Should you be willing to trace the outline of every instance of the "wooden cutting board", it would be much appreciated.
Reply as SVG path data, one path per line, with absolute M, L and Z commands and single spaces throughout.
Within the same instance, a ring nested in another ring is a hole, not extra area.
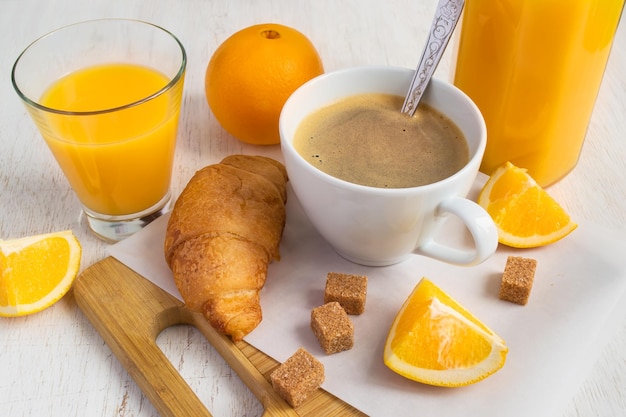
M 186 324 L 195 326 L 206 338 L 238 375 L 265 408 L 264 416 L 361 416 L 365 415 L 322 389 L 316 392 L 302 405 L 295 410 L 277 395 L 269 382 L 268 376 L 279 363 L 245 342 L 233 343 L 230 339 L 216 332 L 201 315 L 190 311 L 177 299 L 142 277 L 112 257 L 108 257 L 84 270 L 76 280 L 73 291 L 78 305 L 103 338 L 125 368 L 162 416 L 212 416 L 207 409 L 156 344 L 156 338 L 163 330 L 173 325 Z

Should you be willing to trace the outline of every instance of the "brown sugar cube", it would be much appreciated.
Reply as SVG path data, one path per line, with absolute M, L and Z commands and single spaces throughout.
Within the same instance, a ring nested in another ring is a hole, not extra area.
M 535 259 L 512 256 L 508 256 L 500 287 L 499 298 L 503 300 L 508 301 L 522 305 L 526 305 L 528 301 L 532 287 L 537 263 Z
M 336 301 L 343 307 L 347 314 L 356 315 L 363 314 L 365 307 L 367 289 L 367 276 L 330 272 L 327 276 L 324 298 L 324 303 Z
M 299 348 L 295 353 L 282 364 L 277 367 L 270 375 L 270 381 L 275 391 L 288 403 L 295 408 L 301 405 L 308 397 L 312 393 L 321 386 L 324 380 L 324 365 L 303 348 Z
M 321 346 L 326 354 L 336 353 L 351 349 L 354 343 L 354 327 L 352 322 L 345 311 L 338 302 L 331 302 L 323 305 L 312 310 L 311 315 L 311 327 Z

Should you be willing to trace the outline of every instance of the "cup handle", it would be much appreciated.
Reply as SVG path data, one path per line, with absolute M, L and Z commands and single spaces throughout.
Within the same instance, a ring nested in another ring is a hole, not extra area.
M 495 253 L 498 245 L 498 234 L 497 229 L 490 215 L 480 206 L 474 202 L 465 198 L 457 197 L 452 197 L 442 202 L 438 207 L 438 214 L 445 213 L 450 213 L 461 219 L 469 231 L 474 242 L 474 246 L 473 250 L 467 250 L 456 248 L 436 242 L 432 237 L 417 248 L 419 252 L 430 257 L 449 263 L 467 266 L 478 265 Z

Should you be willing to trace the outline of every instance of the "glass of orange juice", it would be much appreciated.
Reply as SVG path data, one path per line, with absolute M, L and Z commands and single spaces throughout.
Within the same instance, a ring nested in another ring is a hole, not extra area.
M 617 27 L 624 7 L 624 0 L 467 0 L 462 20 L 453 77 L 455 85 L 468 94 L 478 106 L 486 120 L 488 140 L 481 170 L 488 175 L 506 160 L 525 169 L 543 186 L 550 185 L 565 176 L 577 164 Z
M 28 46 L 15 61 L 12 73 L 13 86 L 23 102 L 80 201 L 89 226 L 96 235 L 108 241 L 117 241 L 132 234 L 169 209 L 171 197 L 170 185 L 187 58 L 184 47 L 174 35 L 161 27 L 141 21 L 124 19 L 99 19 L 66 26 L 41 37 Z

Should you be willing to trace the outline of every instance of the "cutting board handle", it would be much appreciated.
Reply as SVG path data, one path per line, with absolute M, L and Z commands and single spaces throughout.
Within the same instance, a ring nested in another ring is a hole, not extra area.
M 275 391 L 267 380 L 231 340 L 215 331 L 200 314 L 191 312 L 178 300 L 132 271 L 115 259 L 109 257 L 86 269 L 76 280 L 73 291 L 80 308 L 98 331 L 121 363 L 163 417 L 211 416 L 211 414 L 157 345 L 155 340 L 163 330 L 174 325 L 187 324 L 195 326 L 207 339 L 233 369 L 264 407 L 264 416 L 299 416 Z

